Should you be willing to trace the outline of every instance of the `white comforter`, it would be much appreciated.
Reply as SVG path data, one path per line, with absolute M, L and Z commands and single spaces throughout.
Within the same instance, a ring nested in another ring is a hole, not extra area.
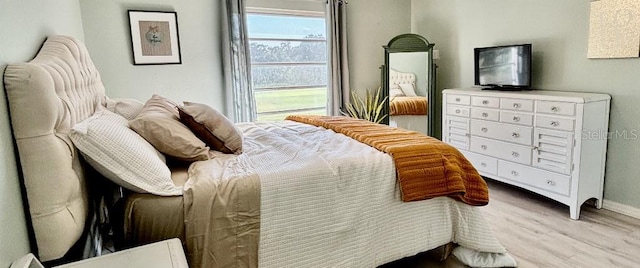
M 506 253 L 505 249 L 494 236 L 488 224 L 478 209 L 447 197 L 441 197 L 423 201 L 405 203 L 401 201 L 393 163 L 391 157 L 357 141 L 329 130 L 295 122 L 285 121 L 277 123 L 252 123 L 238 124 L 245 136 L 244 153 L 238 156 L 224 155 L 213 161 L 201 162 L 191 168 L 214 170 L 223 167 L 226 160 L 233 161 L 244 168 L 243 173 L 259 176 L 261 187 L 260 231 L 258 260 L 259 267 L 374 267 L 398 259 L 432 249 L 452 241 L 466 248 L 481 252 Z M 228 176 L 245 175 L 224 173 Z M 199 174 L 191 169 L 190 174 Z

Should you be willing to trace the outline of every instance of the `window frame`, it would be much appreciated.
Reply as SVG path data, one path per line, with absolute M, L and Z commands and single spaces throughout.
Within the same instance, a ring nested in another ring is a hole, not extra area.
M 258 116 L 263 115 L 276 114 L 284 112 L 302 112 L 316 110 L 323 108 L 325 109 L 325 116 L 328 112 L 330 103 L 328 91 L 329 82 L 327 77 L 326 83 L 322 85 L 295 85 L 285 86 L 259 87 L 253 86 L 254 95 L 257 92 L 300 89 L 325 88 L 327 91 L 327 97 L 324 106 L 318 107 L 312 107 L 296 109 L 288 109 L 265 112 L 257 112 Z M 262 15 L 285 16 L 294 17 L 317 18 L 325 19 L 325 12 L 305 10 L 281 9 L 257 7 L 246 7 L 246 11 L 247 17 L 251 15 Z M 325 66 L 328 70 L 329 58 L 322 62 L 318 61 L 314 62 L 257 62 L 249 61 L 252 71 L 255 66 L 263 66 L 267 67 L 276 66 Z M 252 37 L 248 35 L 248 42 L 256 41 L 275 42 L 323 42 L 328 46 L 329 39 L 326 35 L 324 38 L 280 38 L 256 37 Z

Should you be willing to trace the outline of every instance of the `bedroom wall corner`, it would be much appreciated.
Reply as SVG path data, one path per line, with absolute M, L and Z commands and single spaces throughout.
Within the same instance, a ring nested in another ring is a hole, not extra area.
M 397 0 L 393 1 L 383 0 L 352 0 L 348 2 L 347 11 L 347 28 L 349 59 L 350 83 L 351 89 L 362 95 L 366 89 L 376 89 L 381 86 L 381 71 L 379 67 L 384 64 L 384 50 L 382 46 L 387 44 L 394 36 L 405 33 L 411 33 L 411 0 Z
M 112 1 L 90 0 L 80 1 L 85 39 L 85 43 L 97 68 L 100 72 L 108 96 L 114 98 L 134 98 L 145 103 L 155 92 L 176 102 L 193 101 L 207 104 L 225 113 L 225 94 L 223 86 L 222 52 L 220 38 L 221 34 L 220 5 L 219 1 L 203 0 L 184 1 L 174 0 L 116 0 Z M 133 65 L 128 14 L 127 10 L 170 11 L 177 11 L 179 38 L 182 60 L 182 64 L 162 65 Z
M 10 63 L 31 61 L 48 35 L 66 35 L 73 36 L 81 40 L 84 38 L 80 14 L 79 0 L 59 0 L 55 1 L 37 0 L 24 0 L 18 1 L 0 0 L 0 73 L 4 73 L 4 69 Z M 0 267 L 9 267 L 14 260 L 28 253 L 31 249 L 20 189 L 20 184 L 15 155 L 6 98 L 3 83 L 0 83 L 0 202 L 0 246 Z
M 635 208 L 640 208 L 640 186 L 638 162 L 640 158 L 640 128 L 638 124 L 640 95 L 638 91 L 640 79 L 636 72 L 640 67 L 640 58 L 612 59 L 587 59 L 589 28 L 590 1 L 523 0 L 519 1 L 500 1 L 496 0 L 476 1 L 452 0 L 412 0 L 412 31 L 428 37 L 440 51 L 437 85 L 439 90 L 446 88 L 465 87 L 473 85 L 473 48 L 478 47 L 524 43 L 533 43 L 533 86 L 537 89 L 605 93 L 612 96 L 609 129 L 605 180 L 604 199 Z

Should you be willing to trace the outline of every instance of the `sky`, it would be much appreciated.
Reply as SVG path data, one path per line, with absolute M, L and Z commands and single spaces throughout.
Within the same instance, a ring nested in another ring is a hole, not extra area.
M 296 16 L 268 15 L 256 14 L 247 14 L 247 21 L 249 36 L 254 38 L 259 37 L 297 38 L 303 38 L 311 34 L 326 36 L 326 28 L 325 19 L 321 17 L 317 18 L 302 17 Z

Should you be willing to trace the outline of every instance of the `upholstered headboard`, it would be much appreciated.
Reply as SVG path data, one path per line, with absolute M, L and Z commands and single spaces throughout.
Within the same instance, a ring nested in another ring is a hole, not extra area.
M 92 62 L 84 45 L 74 38 L 62 36 L 54 36 L 48 38 L 35 58 L 27 63 L 12 64 L 7 67 L 4 76 L 4 81 L 8 99 L 12 125 L 22 169 L 32 223 L 40 259 L 44 261 L 61 258 L 82 235 L 88 214 L 88 197 L 83 170 L 78 153 L 68 137 L 68 133 L 73 125 L 92 115 L 98 106 L 103 104 L 106 100 L 104 89 L 99 73 Z
M 405 84 L 411 84 L 415 86 L 416 80 L 416 75 L 413 73 L 400 72 L 393 69 L 389 69 L 389 88 L 394 88 L 394 84 L 396 88 L 398 86 L 396 85 Z

